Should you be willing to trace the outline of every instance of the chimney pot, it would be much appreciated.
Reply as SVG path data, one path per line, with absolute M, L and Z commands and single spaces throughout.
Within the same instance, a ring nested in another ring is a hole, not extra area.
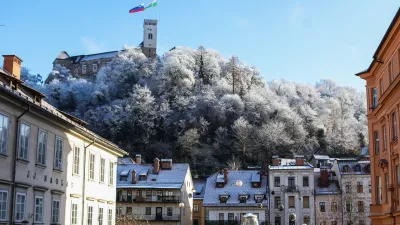
M 136 154 L 136 156 L 135 160 L 136 164 L 139 164 L 137 165 L 141 164 L 141 154 Z
M 157 158 L 155 158 L 154 161 L 154 173 L 157 174 L 159 173 L 160 167 L 160 160 Z
M 228 170 L 226 167 L 223 171 L 224 177 L 224 183 L 226 184 L 228 180 Z
M 275 166 L 279 166 L 280 164 L 279 156 L 275 155 L 276 156 L 272 156 L 272 165 Z
M 136 172 L 133 168 L 132 173 L 132 184 L 136 184 Z
M 20 80 L 21 66 L 23 61 L 18 57 L 15 55 L 3 55 L 4 59 L 4 61 L 3 68 L 14 76 L 18 79 Z

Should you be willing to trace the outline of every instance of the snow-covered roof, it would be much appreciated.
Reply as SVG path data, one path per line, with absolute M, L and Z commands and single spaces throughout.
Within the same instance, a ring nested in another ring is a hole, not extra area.
M 193 199 L 202 199 L 204 198 L 205 188 L 207 180 L 203 178 L 196 178 L 198 179 L 193 179 L 193 180 L 195 191 L 193 195 Z
M 252 177 L 257 175 L 260 176 L 259 171 L 241 171 L 231 170 L 233 171 L 228 171 L 227 182 L 222 188 L 217 188 L 216 184 L 219 173 L 217 173 L 207 178 L 207 181 L 204 195 L 203 206 L 258 206 L 254 198 L 254 195 L 261 194 L 265 195 L 266 198 L 262 200 L 263 205 L 268 203 L 267 188 L 267 176 L 261 176 L 261 186 L 256 188 L 252 186 Z M 246 203 L 240 203 L 239 197 L 242 194 L 250 195 Z M 220 203 L 220 195 L 230 195 L 226 203 Z M 237 186 L 236 182 L 240 180 L 242 182 L 242 186 Z
M 302 169 L 313 169 L 313 166 L 307 162 L 306 163 L 305 161 L 303 166 L 300 166 L 296 165 L 296 163 L 295 159 L 289 159 L 281 158 L 280 161 L 280 165 L 276 166 L 270 165 L 269 168 L 271 170 L 285 170 Z
M 94 60 L 96 60 L 108 58 L 113 58 L 117 56 L 119 52 L 120 51 L 110 51 L 112 52 L 107 52 L 94 54 L 88 55 L 83 56 L 80 60 L 82 62 Z
M 118 158 L 118 164 L 136 164 L 134 160 L 131 159 L 133 158 L 127 157 L 123 158 Z
M 315 181 L 314 184 L 314 190 L 316 195 L 333 195 L 340 194 L 341 192 L 341 190 L 337 181 L 330 180 L 328 186 L 322 186 L 324 187 L 319 186 L 320 173 L 319 172 L 314 174 Z
M 328 160 L 331 158 L 327 155 L 315 155 L 313 156 L 315 159 L 322 160 Z
M 160 169 L 159 173 L 155 175 L 153 164 L 119 164 L 117 167 L 117 188 L 150 188 L 180 189 L 184 183 L 186 174 L 189 168 L 189 164 L 173 164 L 171 169 L 166 170 Z M 134 169 L 136 172 L 136 184 L 132 184 L 132 172 Z M 124 177 L 125 171 L 129 171 L 126 180 L 120 181 L 121 174 Z M 139 180 L 139 176 L 146 176 L 145 180 Z

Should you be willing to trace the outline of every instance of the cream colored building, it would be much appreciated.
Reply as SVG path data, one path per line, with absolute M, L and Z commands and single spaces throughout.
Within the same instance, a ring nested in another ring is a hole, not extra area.
M 13 55 L 5 55 L 4 60 L 4 69 L 0 69 L 0 224 L 76 224 L 111 225 L 115 224 L 116 174 L 116 166 L 117 158 L 127 153 L 115 145 L 90 131 L 84 127 L 86 123 L 55 108 L 42 99 L 46 97 L 41 93 L 25 85 L 20 79 L 20 69 L 22 60 Z
M 118 219 L 125 218 L 130 218 L 134 220 L 145 221 L 152 225 L 175 225 L 179 224 L 192 225 L 193 194 L 194 188 L 189 165 L 187 164 L 173 164 L 171 159 L 154 159 L 153 164 L 141 164 L 141 155 L 136 155 L 135 161 L 123 160 L 118 163 L 117 186 L 117 215 Z

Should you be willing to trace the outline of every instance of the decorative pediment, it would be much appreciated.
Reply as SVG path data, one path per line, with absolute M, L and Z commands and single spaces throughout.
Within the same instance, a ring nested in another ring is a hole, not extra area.
M 380 159 L 379 161 L 379 165 L 383 170 L 383 168 L 388 167 L 388 161 L 385 159 Z

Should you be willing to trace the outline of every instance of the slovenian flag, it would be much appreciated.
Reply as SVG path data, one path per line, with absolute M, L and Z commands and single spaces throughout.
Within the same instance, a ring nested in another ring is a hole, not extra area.
M 130 13 L 134 13 L 142 11 L 144 11 L 145 7 L 144 9 L 144 4 L 142 3 L 141 5 L 133 8 L 128 12 Z
M 153 0 L 149 5 L 145 7 L 145 10 L 149 8 L 157 6 L 157 0 Z

